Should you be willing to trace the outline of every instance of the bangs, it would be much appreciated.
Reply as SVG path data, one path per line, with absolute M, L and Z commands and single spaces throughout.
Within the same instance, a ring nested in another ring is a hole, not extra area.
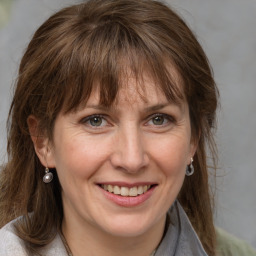
M 115 100 L 121 87 L 127 85 L 125 81 L 129 81 L 129 77 L 135 78 L 138 93 L 143 97 L 145 75 L 155 84 L 166 97 L 168 101 L 178 103 L 184 99 L 184 92 L 181 79 L 177 79 L 177 69 L 172 62 L 171 57 L 167 58 L 167 53 L 163 51 L 159 45 L 151 38 L 145 38 L 145 32 L 142 39 L 138 33 L 136 33 L 119 22 L 110 21 L 94 28 L 90 31 L 76 37 L 72 44 L 65 46 L 73 50 L 67 58 L 63 58 L 68 60 L 62 67 L 61 73 L 65 75 L 63 112 L 66 113 L 77 110 L 77 108 L 85 105 L 93 90 L 97 88 L 100 94 L 100 104 L 107 107 L 111 105 Z

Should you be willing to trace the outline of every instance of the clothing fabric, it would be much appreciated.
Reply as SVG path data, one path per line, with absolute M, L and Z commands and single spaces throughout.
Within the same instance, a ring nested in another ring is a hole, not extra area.
M 1 229 L 0 230 L 0 256 L 28 256 L 28 254 L 26 251 L 24 241 L 17 237 L 14 230 L 14 226 L 13 224 L 18 220 L 15 220 L 9 223 Z M 40 254 L 43 256 L 68 256 L 65 248 L 60 237 L 61 236 L 56 236 L 54 240 L 42 250 L 41 249 Z
M 249 244 L 244 241 L 237 238 L 220 228 L 216 228 L 217 240 L 217 246 L 216 255 L 219 256 L 256 256 L 256 250 L 252 248 Z
M 170 220 L 168 226 L 166 234 L 158 248 L 156 252 L 155 256 L 190 256 L 194 255 L 199 256 L 208 256 L 204 249 L 186 214 L 180 204 L 176 201 L 173 205 L 168 212 L 168 216 Z

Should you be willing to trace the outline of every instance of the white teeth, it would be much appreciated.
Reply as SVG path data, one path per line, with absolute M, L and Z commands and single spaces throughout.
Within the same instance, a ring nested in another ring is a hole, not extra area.
M 137 191 L 137 187 L 134 187 L 130 188 L 129 192 L 129 196 L 137 196 L 138 195 Z
M 115 186 L 111 185 L 107 185 L 105 184 L 100 186 L 107 191 L 111 193 L 113 193 L 117 195 L 126 196 L 134 197 L 142 194 L 148 191 L 149 190 L 151 186 L 150 185 L 138 186 L 138 187 L 136 186 L 131 188 L 125 187 L 120 187 L 116 185 Z
M 128 196 L 129 194 L 129 188 L 125 187 L 121 187 L 121 195 L 124 196 Z
M 114 194 L 116 194 L 117 195 L 121 193 L 120 190 L 121 190 L 119 186 L 114 186 L 114 192 L 113 190 Z
M 139 186 L 137 192 L 139 194 L 143 194 L 144 190 L 143 192 L 143 186 Z
M 111 185 L 107 185 L 107 189 L 103 188 L 106 190 L 107 190 L 112 193 L 113 191 L 113 186 Z

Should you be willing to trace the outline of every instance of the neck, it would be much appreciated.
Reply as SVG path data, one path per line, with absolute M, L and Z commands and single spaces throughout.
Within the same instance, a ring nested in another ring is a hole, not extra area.
M 96 256 L 100 255 L 109 256 L 147 256 L 151 255 L 161 241 L 164 232 L 165 222 L 165 218 L 163 218 L 157 223 L 149 230 L 143 234 L 135 237 L 117 237 L 99 230 L 93 226 L 85 222 L 81 229 L 81 224 L 75 223 L 64 218 L 62 229 L 64 236 L 71 251 L 73 256 Z

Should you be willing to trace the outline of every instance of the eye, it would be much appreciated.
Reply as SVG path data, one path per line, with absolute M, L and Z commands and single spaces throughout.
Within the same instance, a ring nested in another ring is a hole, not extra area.
M 152 120 L 153 124 L 156 125 L 163 125 L 166 120 L 165 119 L 163 116 L 155 116 Z
M 101 126 L 101 125 L 103 121 L 102 117 L 98 116 L 94 116 L 96 117 L 91 117 L 89 120 L 90 125 L 95 126 Z
M 148 121 L 148 125 L 159 126 L 164 126 L 169 124 L 170 123 L 174 121 L 172 117 L 166 114 L 153 114 L 155 115 L 151 116 L 150 120 Z
M 107 126 L 107 122 L 105 118 L 101 115 L 92 115 L 87 117 L 82 120 L 82 123 L 86 124 L 88 126 L 98 128 L 102 127 Z

